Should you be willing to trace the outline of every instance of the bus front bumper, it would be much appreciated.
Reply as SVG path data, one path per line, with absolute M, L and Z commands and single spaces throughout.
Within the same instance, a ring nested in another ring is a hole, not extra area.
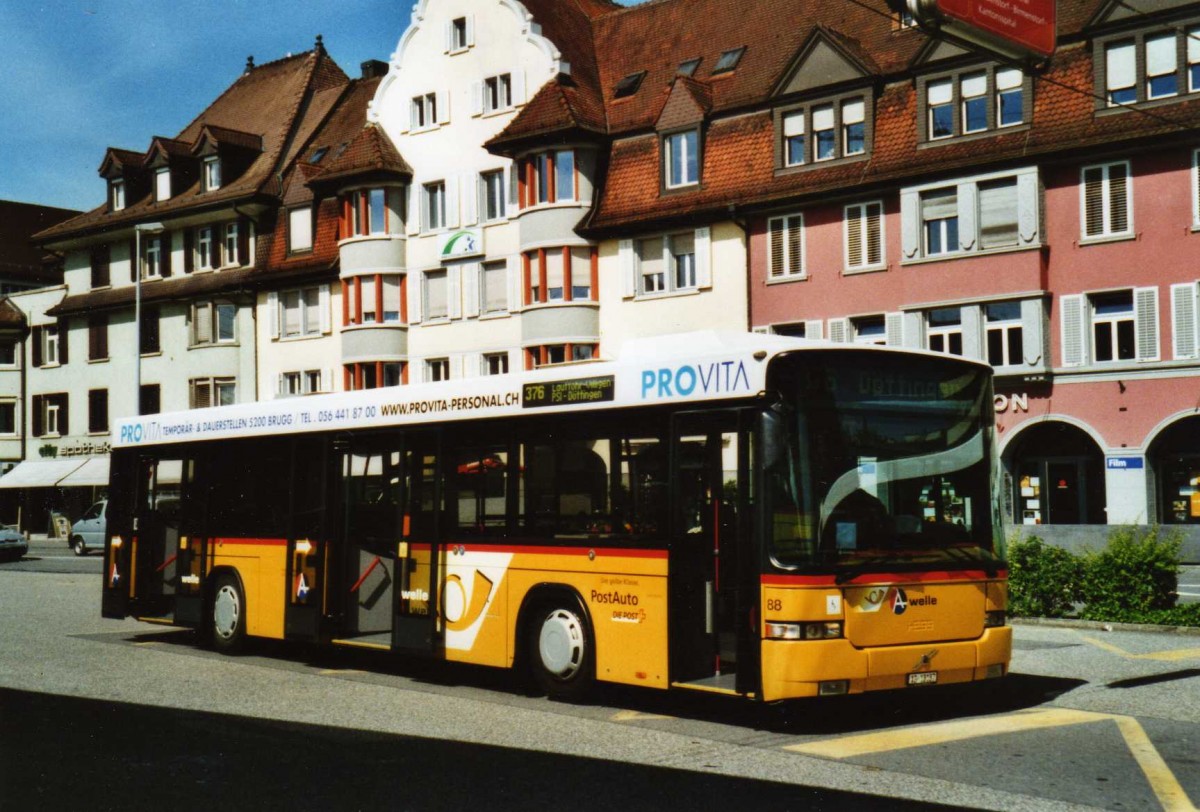
M 1001 676 L 1007 672 L 1011 657 L 1012 627 L 987 628 L 980 638 L 973 640 L 865 648 L 857 648 L 845 639 L 821 641 L 788 641 L 768 640 L 762 642 L 762 666 L 763 700 L 770 701 L 835 694 L 906 688 L 914 684 L 922 686 L 961 683 Z M 916 673 L 937 674 L 933 677 L 909 678 Z

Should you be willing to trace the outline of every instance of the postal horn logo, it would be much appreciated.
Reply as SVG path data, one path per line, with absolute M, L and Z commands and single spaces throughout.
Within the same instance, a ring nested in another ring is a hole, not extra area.
M 893 589 L 892 602 L 892 611 L 897 615 L 902 615 L 907 609 L 909 604 L 906 592 L 900 586 Z

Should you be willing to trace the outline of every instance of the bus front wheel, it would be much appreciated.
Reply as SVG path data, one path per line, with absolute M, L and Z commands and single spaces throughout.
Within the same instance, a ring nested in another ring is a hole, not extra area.
M 210 617 L 211 627 L 211 638 L 215 648 L 224 653 L 235 653 L 243 647 L 245 639 L 245 602 L 243 592 L 236 578 L 228 573 L 218 577 L 214 586 Z
M 586 616 L 578 607 L 568 606 L 564 601 L 543 604 L 535 611 L 528 633 L 529 661 L 535 682 L 550 698 L 575 699 L 586 693 L 594 679 L 594 655 L 592 639 Z

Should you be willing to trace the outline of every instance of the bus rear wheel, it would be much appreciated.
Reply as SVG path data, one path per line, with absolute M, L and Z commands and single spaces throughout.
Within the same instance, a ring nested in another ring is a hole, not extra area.
M 594 653 L 592 639 L 586 616 L 578 607 L 568 606 L 564 600 L 541 604 L 534 612 L 528 630 L 528 659 L 533 677 L 539 688 L 553 699 L 577 699 L 589 690 L 594 680 Z
M 211 639 L 216 650 L 229 654 L 236 653 L 243 648 L 245 640 L 245 602 L 243 592 L 236 578 L 228 574 L 222 574 L 215 581 L 211 603 L 210 620 Z

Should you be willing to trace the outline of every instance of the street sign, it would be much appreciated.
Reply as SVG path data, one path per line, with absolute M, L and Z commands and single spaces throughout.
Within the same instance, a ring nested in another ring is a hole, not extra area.
M 1039 61 L 1050 57 L 1056 48 L 1056 0 L 906 0 L 909 9 L 918 23 L 948 37 L 985 48 L 1005 58 L 1023 61 Z

